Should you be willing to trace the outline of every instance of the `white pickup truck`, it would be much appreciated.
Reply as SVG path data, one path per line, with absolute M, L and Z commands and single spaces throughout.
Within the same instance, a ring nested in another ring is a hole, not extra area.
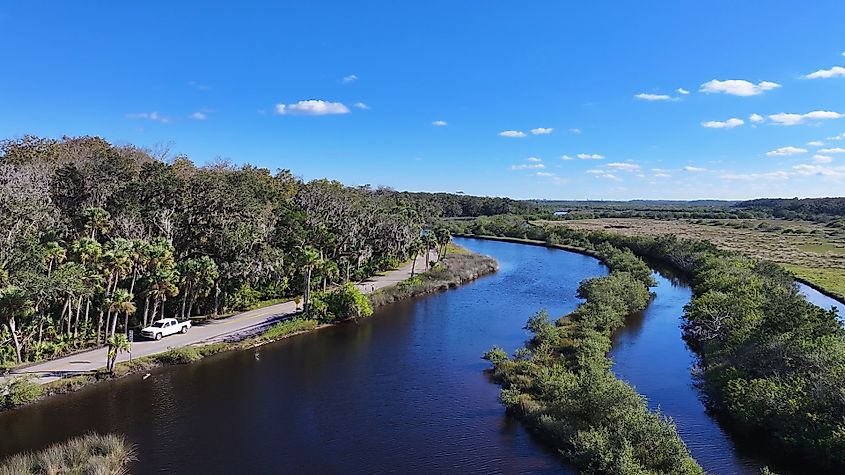
M 141 334 L 146 338 L 160 340 L 162 337 L 178 333 L 186 333 L 191 326 L 190 321 L 179 322 L 174 318 L 164 318 L 154 322 L 149 326 L 142 329 Z

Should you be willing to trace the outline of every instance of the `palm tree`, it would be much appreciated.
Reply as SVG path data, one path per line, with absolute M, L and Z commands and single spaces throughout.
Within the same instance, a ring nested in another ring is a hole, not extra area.
M 120 353 L 127 352 L 131 352 L 131 344 L 125 334 L 119 334 L 113 335 L 107 340 L 108 349 L 107 354 L 107 371 L 113 375 L 116 364 L 117 357 Z
M 415 274 L 415 267 L 417 258 L 424 248 L 424 245 L 421 239 L 417 238 L 412 241 L 410 245 L 410 250 L 413 255 L 413 259 L 411 273 L 411 277 L 413 278 Z
M 117 317 L 122 313 L 125 317 L 124 322 L 125 329 L 128 330 L 128 319 L 130 314 L 134 314 L 136 310 L 136 307 L 134 303 L 134 297 L 131 293 L 124 289 L 118 288 L 113 294 L 110 300 L 109 312 L 114 312 L 115 315 L 112 322 L 112 327 L 111 332 L 113 336 L 116 332 L 116 323 L 118 319 Z
M 52 241 L 46 244 L 44 248 L 44 258 L 48 266 L 47 273 L 47 277 L 50 277 L 55 266 L 64 262 L 67 256 L 65 249 L 60 246 L 58 242 Z
M 447 251 L 447 247 L 451 239 L 451 235 L 447 229 L 443 228 L 437 228 L 435 231 L 435 236 L 437 241 L 441 248 L 439 252 L 439 259 L 442 259 L 445 255 Z
M 87 208 L 84 212 L 85 222 L 85 227 L 86 231 L 90 231 L 90 239 L 96 239 L 97 233 L 104 234 L 110 230 L 111 226 L 110 217 L 111 219 L 110 213 L 101 208 L 95 207 L 91 208 Z
M 0 290 L 0 314 L 8 327 L 12 338 L 15 349 L 17 363 L 22 363 L 22 346 L 17 325 L 19 323 L 19 319 L 28 317 L 35 312 L 33 304 L 26 294 L 21 288 L 14 286 L 8 286 Z
M 321 264 L 320 252 L 310 246 L 305 246 L 301 248 L 300 258 L 300 262 L 303 268 L 304 276 L 303 312 L 307 313 L 309 309 L 311 288 L 312 271 Z
M 430 260 L 430 249 L 436 245 L 436 240 L 432 232 L 429 229 L 423 237 L 423 241 L 425 246 L 426 254 L 426 270 L 430 269 L 431 265 Z

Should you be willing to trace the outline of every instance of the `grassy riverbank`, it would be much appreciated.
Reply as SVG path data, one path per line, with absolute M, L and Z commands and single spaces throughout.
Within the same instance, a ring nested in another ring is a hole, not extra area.
M 454 245 L 450 245 L 450 252 L 429 271 L 403 281 L 392 287 L 381 289 L 369 295 L 370 303 L 375 308 L 400 300 L 433 293 L 453 288 L 498 270 L 498 264 L 493 258 L 472 253 Z
M 535 336 L 510 357 L 497 346 L 484 355 L 493 364 L 492 377 L 503 386 L 500 399 L 510 412 L 520 417 L 531 430 L 557 449 L 578 467 L 588 473 L 691 474 L 703 473 L 676 432 L 673 423 L 658 412 L 649 411 L 643 398 L 629 385 L 614 376 L 608 356 L 613 331 L 623 326 L 627 315 L 645 309 L 650 299 L 648 287 L 654 285 L 650 269 L 630 252 L 604 245 L 592 250 L 611 270 L 610 276 L 583 280 L 577 294 L 586 300 L 578 309 L 553 323 L 544 310 L 530 319 L 526 326 Z
M 114 435 L 102 435 L 90 434 L 58 444 L 53 445 L 37 452 L 15 455 L 0 463 L 0 475 L 39 475 L 46 474 L 79 475 L 87 474 L 110 475 L 118 475 L 126 473 L 126 465 L 134 459 L 134 449 L 123 437 Z

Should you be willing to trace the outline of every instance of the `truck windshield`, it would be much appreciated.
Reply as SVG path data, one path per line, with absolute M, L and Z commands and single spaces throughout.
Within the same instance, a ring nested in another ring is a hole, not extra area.
M 164 323 L 162 322 L 157 322 L 153 324 L 152 327 L 160 328 L 164 326 Z

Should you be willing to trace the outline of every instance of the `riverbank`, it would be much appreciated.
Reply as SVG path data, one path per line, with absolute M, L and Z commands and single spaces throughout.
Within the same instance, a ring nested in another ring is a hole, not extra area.
M 63 443 L 53 445 L 37 452 L 15 455 L 0 463 L 0 475 L 80 474 L 90 474 L 117 475 L 126 473 L 126 465 L 134 459 L 134 449 L 123 436 L 91 434 L 75 438 Z
M 225 338 L 196 343 L 169 349 L 165 351 L 117 363 L 113 375 L 101 369 L 40 384 L 25 377 L 6 380 L 7 390 L 3 389 L 4 381 L 0 380 L 0 394 L 7 393 L 6 397 L 0 397 L 0 411 L 9 410 L 35 403 L 51 396 L 70 393 L 99 382 L 148 373 L 156 368 L 169 365 L 191 363 L 219 353 L 254 348 L 287 338 L 344 323 L 323 323 L 305 317 L 297 310 L 278 319 L 268 327 L 262 329 L 226 334 Z M 395 301 L 446 290 L 460 285 L 497 270 L 498 266 L 494 259 L 469 252 L 455 245 L 449 245 L 450 252 L 428 271 L 417 274 L 411 279 L 409 264 L 402 267 L 402 279 L 390 272 L 357 285 L 362 293 L 367 293 L 374 308 Z

